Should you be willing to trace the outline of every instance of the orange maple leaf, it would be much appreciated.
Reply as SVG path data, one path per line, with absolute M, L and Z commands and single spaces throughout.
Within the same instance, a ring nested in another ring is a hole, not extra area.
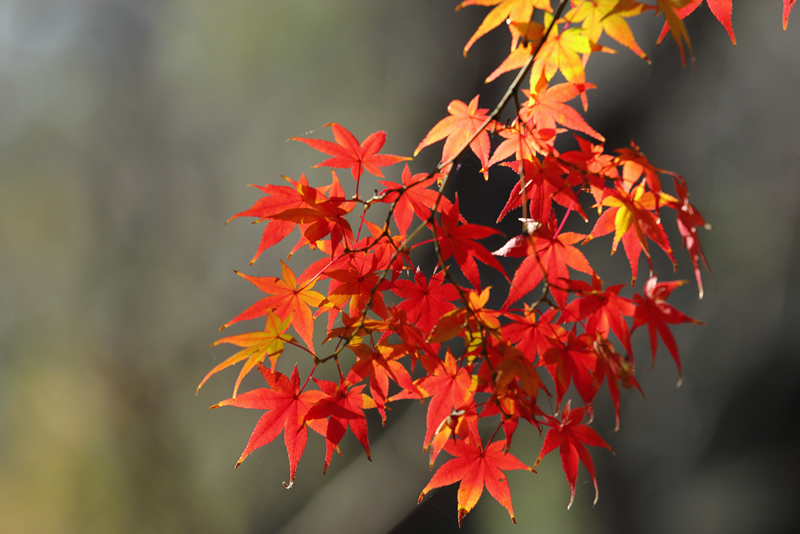
M 282 269 L 282 278 L 272 277 L 254 277 L 235 271 L 238 275 L 254 284 L 260 289 L 271 296 L 262 299 L 224 325 L 220 330 L 224 329 L 237 322 L 263 316 L 271 312 L 284 320 L 291 318 L 292 325 L 313 354 L 313 320 L 310 306 L 319 307 L 325 297 L 312 289 L 314 281 L 298 287 L 297 281 L 291 269 L 281 259 Z
M 197 388 L 198 393 L 202 386 L 211 376 L 220 371 L 243 360 L 247 359 L 236 380 L 233 392 L 233 398 L 236 398 L 238 388 L 242 380 L 252 368 L 264 361 L 268 356 L 274 371 L 276 361 L 283 351 L 285 342 L 296 342 L 293 336 L 284 333 L 290 324 L 289 319 L 283 320 L 269 311 L 267 317 L 265 331 L 254 332 L 222 338 L 212 343 L 211 347 L 224 343 L 228 343 L 244 348 L 213 368 L 202 380 Z
M 476 95 L 468 105 L 459 100 L 453 100 L 448 106 L 448 111 L 451 115 L 438 122 L 428 133 L 415 150 L 414 157 L 425 147 L 446 138 L 442 154 L 441 164 L 443 164 L 442 172 L 447 173 L 452 161 L 457 157 L 465 144 L 476 132 L 480 132 L 471 142 L 469 146 L 481 162 L 485 178 L 488 177 L 488 162 L 491 145 L 487 129 L 490 125 L 480 130 L 489 117 L 486 113 L 488 109 L 478 108 L 479 95 Z
M 459 527 L 464 516 L 473 508 L 480 498 L 485 486 L 496 500 L 507 509 L 513 522 L 516 523 L 513 510 L 509 487 L 503 471 L 514 470 L 523 470 L 532 471 L 532 469 L 504 450 L 505 440 L 492 442 L 484 449 L 481 443 L 474 444 L 463 440 L 451 440 L 445 445 L 444 450 L 455 457 L 441 466 L 421 493 L 418 502 L 432 489 L 460 482 L 458 494 Z
M 456 11 L 469 5 L 496 6 L 485 18 L 475 33 L 464 47 L 464 56 L 466 56 L 469 49 L 478 39 L 504 22 L 508 21 L 526 23 L 530 21 L 533 14 L 534 8 L 542 9 L 551 12 L 552 8 L 550 4 L 550 0 L 465 0 L 456 7 Z

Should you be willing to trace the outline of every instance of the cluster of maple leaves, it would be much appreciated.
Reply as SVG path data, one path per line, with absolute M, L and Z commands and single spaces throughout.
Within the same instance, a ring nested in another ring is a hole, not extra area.
M 321 257 L 298 273 L 283 261 L 281 277 L 242 276 L 267 295 L 224 325 L 266 317 L 263 330 L 221 338 L 213 344 L 234 344 L 242 349 L 212 369 L 197 388 L 216 372 L 244 361 L 230 398 L 215 405 L 264 410 L 236 466 L 254 450 L 284 434 L 292 484 L 311 429 L 326 439 L 325 471 L 348 428 L 370 456 L 365 409 L 377 409 L 385 424 L 387 404 L 406 399 L 428 400 L 423 450 L 430 450 L 431 468 L 442 449 L 453 457 L 438 468 L 419 499 L 432 489 L 458 482 L 459 520 L 476 505 L 485 487 L 514 517 L 505 470 L 532 470 L 509 452 L 517 425 L 526 421 L 545 433 L 543 446 L 533 465 L 558 448 L 573 501 L 579 462 L 583 463 L 598 490 L 588 446 L 612 449 L 589 425 L 594 399 L 605 383 L 613 403 L 619 428 L 620 388 L 637 388 L 631 344 L 631 332 L 646 326 L 654 360 L 660 337 L 680 371 L 679 353 L 669 326 L 695 321 L 667 303 L 668 296 L 685 281 L 660 281 L 652 274 L 651 251 L 654 243 L 675 263 L 672 247 L 662 224 L 662 211 L 672 210 L 702 296 L 701 262 L 705 263 L 697 228 L 709 226 L 690 202 L 683 177 L 653 166 L 636 145 L 606 153 L 603 139 L 568 102 L 579 97 L 585 111 L 588 101 L 584 66 L 593 52 L 614 52 L 598 42 L 603 33 L 646 60 L 625 19 L 653 9 L 666 17 L 662 37 L 670 30 L 681 50 L 692 45 L 682 22 L 703 0 L 657 0 L 655 7 L 632 0 L 466 0 L 457 6 L 494 6 L 464 48 L 464 54 L 482 36 L 505 22 L 511 36 L 511 52 L 486 81 L 515 70 L 518 74 L 494 112 L 479 107 L 479 95 L 467 104 L 456 99 L 448 107 L 449 115 L 433 127 L 414 151 L 445 140 L 436 172 L 413 174 L 406 163 L 396 180 L 388 180 L 381 169 L 412 159 L 380 153 L 386 133 L 376 131 L 361 142 L 340 124 L 329 124 L 335 141 L 294 138 L 331 157 L 314 166 L 350 170 L 356 193 L 348 196 L 334 169 L 330 186 L 312 187 L 305 175 L 281 185 L 256 186 L 263 194 L 251 208 L 231 217 L 251 217 L 267 223 L 252 263 L 265 251 L 298 230 L 300 237 L 289 255 L 307 246 Z M 479 159 L 485 178 L 497 164 L 512 169 L 519 177 L 497 221 L 521 210 L 521 233 L 492 253 L 480 241 L 500 231 L 465 221 L 457 200 L 444 197 L 444 187 L 468 149 Z M 620 295 L 624 285 L 606 286 L 579 248 L 583 243 L 612 233 L 611 253 L 622 243 L 635 283 L 642 254 L 651 268 L 642 290 L 631 298 Z M 478 261 L 509 279 L 498 257 L 524 258 L 511 276 L 507 297 L 499 308 L 488 305 L 491 288 L 482 286 Z M 287 344 L 307 352 L 315 366 L 303 381 L 296 367 L 289 377 L 274 369 Z M 412 262 L 411 249 L 431 244 L 438 260 L 435 272 L 424 273 Z M 731 0 L 706 1 L 736 44 L 731 24 Z M 561 231 L 573 212 L 588 222 L 592 210 L 599 214 L 587 234 Z M 237 394 L 242 378 L 257 367 L 268 387 Z M 384 190 L 366 198 L 358 194 L 364 172 L 380 177 Z M 313 377 L 318 366 L 333 360 L 340 378 L 336 383 Z M 576 133 L 577 149 L 557 151 L 556 138 L 569 131 Z M 323 326 L 332 348 L 321 356 L 314 344 L 314 332 Z M 389 205 L 389 215 L 374 223 L 367 217 L 381 204 Z M 511 119 L 500 123 L 500 112 L 513 103 Z M 784 29 L 794 0 L 784 0 Z M 571 390 L 583 405 L 572 408 Z

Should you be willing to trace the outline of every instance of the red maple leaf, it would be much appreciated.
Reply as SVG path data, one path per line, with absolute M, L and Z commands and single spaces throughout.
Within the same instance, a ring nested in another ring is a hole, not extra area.
M 439 242 L 440 252 L 444 261 L 453 256 L 464 274 L 469 281 L 479 291 L 481 287 L 479 273 L 476 259 L 496 269 L 507 278 L 504 270 L 496 258 L 482 245 L 475 240 L 502 233 L 497 230 L 489 227 L 468 223 L 460 224 L 460 215 L 458 197 L 456 196 L 454 204 L 442 212 L 440 223 L 434 221 L 434 233 Z
M 595 505 L 598 498 L 598 488 L 593 463 L 590 455 L 584 444 L 597 447 L 603 447 L 614 451 L 595 431 L 582 423 L 587 409 L 586 405 L 572 410 L 569 400 L 562 411 L 560 421 L 557 417 L 545 415 L 545 424 L 550 426 L 545 437 L 542 449 L 534 465 L 534 469 L 544 456 L 559 447 L 563 466 L 570 489 L 570 500 L 567 508 L 571 508 L 574 498 L 579 460 L 583 463 L 592 478 L 595 488 Z
M 479 384 L 478 391 L 493 395 L 485 404 L 481 414 L 482 418 L 497 414 L 502 414 L 501 424 L 506 435 L 506 451 L 510 448 L 511 441 L 521 416 L 539 428 L 539 423 L 534 417 L 538 412 L 536 405 L 539 390 L 543 389 L 549 397 L 551 395 L 543 385 L 538 371 L 531 363 L 529 356 L 517 347 L 498 341 L 490 336 L 486 341 L 488 358 L 481 366 L 478 373 Z
M 615 431 L 619 429 L 620 421 L 620 394 L 618 380 L 627 389 L 634 387 L 644 396 L 643 392 L 634 376 L 634 368 L 632 359 L 624 358 L 614 350 L 613 345 L 604 337 L 598 334 L 593 344 L 593 351 L 596 356 L 596 366 L 594 372 L 594 380 L 595 388 L 599 388 L 605 378 L 607 378 L 609 391 L 615 410 L 616 423 Z
M 682 377 L 682 372 L 677 345 L 668 325 L 688 322 L 696 324 L 705 324 L 684 314 L 667 303 L 665 299 L 670 295 L 673 290 L 685 284 L 684 280 L 665 282 L 657 282 L 657 276 L 653 276 L 645 283 L 643 295 L 635 294 L 634 299 L 637 306 L 634 316 L 634 329 L 647 324 L 653 361 L 654 363 L 657 350 L 658 336 L 660 335 L 676 364 L 680 377 Z
M 384 425 L 386 421 L 385 404 L 387 398 L 390 378 L 404 389 L 414 392 L 419 392 L 405 367 L 397 360 L 401 357 L 406 355 L 407 351 L 401 345 L 378 345 L 374 349 L 363 343 L 349 347 L 358 355 L 358 360 L 351 369 L 346 380 L 351 383 L 357 383 L 369 376 L 370 391 L 381 416 Z
M 561 321 L 572 322 L 587 320 L 585 327 L 588 333 L 597 332 L 608 338 L 609 331 L 613 331 L 622 344 L 628 354 L 632 354 L 630 339 L 630 331 L 623 316 L 633 317 L 635 310 L 635 304 L 629 299 L 618 296 L 623 284 L 611 286 L 603 290 L 601 279 L 594 274 L 591 286 L 585 282 L 577 280 L 570 281 L 571 289 L 582 296 L 571 301 L 562 311 Z
M 592 373 L 596 365 L 596 356 L 591 350 L 591 340 L 586 334 L 578 336 L 573 330 L 568 332 L 562 341 L 556 344 L 542 355 L 541 362 L 547 369 L 554 381 L 556 388 L 556 405 L 560 404 L 570 384 L 573 383 L 580 396 L 586 404 L 590 404 L 595 395 L 598 386 L 593 383 Z
M 522 179 L 517 181 L 511 191 L 507 202 L 497 218 L 498 223 L 511 211 L 522 206 L 523 198 L 529 202 L 528 218 L 538 221 L 547 221 L 551 218 L 553 201 L 567 208 L 573 207 L 586 221 L 586 216 L 574 192 L 563 176 L 568 172 L 557 158 L 548 155 L 540 162 L 537 157 L 522 160 Z M 520 174 L 520 161 L 513 161 L 505 164 Z
M 367 302 L 371 302 L 371 309 L 382 318 L 386 318 L 387 314 L 383 298 L 383 291 L 389 289 L 390 281 L 382 280 L 378 272 L 378 263 L 381 259 L 374 254 L 360 252 L 348 255 L 346 264 L 341 268 L 326 271 L 326 275 L 331 278 L 328 294 L 329 301 L 339 308 L 343 307 L 345 303 L 350 302 L 349 313 L 353 315 L 360 313 L 365 313 Z
M 684 180 L 680 175 L 674 175 L 675 186 L 679 201 L 668 204 L 677 211 L 677 226 L 683 240 L 683 246 L 688 251 L 693 265 L 699 292 L 699 298 L 703 299 L 703 284 L 699 264 L 700 259 L 711 275 L 711 271 L 700 244 L 697 228 L 702 227 L 711 231 L 711 225 L 707 223 L 699 212 L 688 200 L 689 193 Z
M 428 281 L 419 268 L 415 273 L 415 281 L 399 279 L 395 281 L 391 290 L 398 296 L 405 299 L 398 304 L 397 308 L 405 311 L 409 322 L 416 324 L 426 335 L 444 314 L 456 308 L 452 301 L 459 299 L 460 295 L 457 288 L 452 284 L 444 282 L 444 272 L 435 273 Z
M 322 391 L 309 390 L 301 393 L 298 371 L 296 365 L 290 378 L 279 372 L 275 372 L 259 364 L 258 369 L 270 387 L 246 392 L 234 398 L 223 401 L 211 407 L 230 406 L 253 409 L 266 410 L 257 423 L 245 448 L 236 465 L 237 468 L 252 451 L 271 442 L 283 431 L 290 464 L 290 485 L 294 480 L 298 463 L 303 454 L 307 441 L 307 425 L 305 417 L 312 405 L 326 396 Z M 312 421 L 308 425 L 325 436 L 325 421 Z
M 349 427 L 363 447 L 371 462 L 366 417 L 362 410 L 376 407 L 375 401 L 367 395 L 362 393 L 364 385 L 352 386 L 343 378 L 338 383 L 312 378 L 326 395 L 314 404 L 308 411 L 305 416 L 306 421 L 328 418 L 326 432 L 326 458 L 323 472 L 327 471 L 333 453 Z
M 732 27 L 732 0 L 707 0 L 707 5 L 714 15 L 723 26 L 727 32 L 733 44 L 736 45 L 736 39 Z M 704 0 L 692 0 L 687 4 L 676 12 L 682 20 L 697 9 Z M 666 21 L 657 40 L 658 44 L 662 41 L 670 27 Z M 786 5 L 794 2 L 796 0 L 784 0 L 784 20 L 786 21 L 788 14 L 786 11 Z M 786 23 L 784 23 L 784 31 L 786 28 Z
M 291 221 L 273 219 L 277 214 L 290 209 L 303 207 L 306 202 L 298 188 L 302 185 L 309 186 L 304 173 L 297 182 L 283 176 L 292 186 L 279 186 L 268 184 L 263 186 L 251 185 L 263 192 L 265 196 L 257 200 L 252 207 L 229 218 L 227 222 L 239 217 L 254 217 L 260 220 L 270 219 L 264 229 L 259 246 L 250 263 L 252 265 L 266 249 L 280 242 L 296 227 L 297 223 Z
M 590 275 L 594 272 L 585 257 L 573 244 L 584 239 L 584 235 L 571 232 L 563 232 L 557 235 L 554 231 L 554 219 L 549 224 L 540 226 L 531 234 L 517 236 L 508 241 L 503 247 L 492 254 L 499 256 L 525 257 L 515 273 L 508 296 L 502 308 L 506 308 L 534 289 L 545 277 L 558 306 L 563 307 L 566 303 L 567 296 L 565 280 L 570 279 L 568 267 Z
M 329 123 L 324 126 L 331 126 L 336 143 L 323 140 L 293 137 L 292 140 L 301 141 L 321 152 L 334 156 L 313 167 L 327 166 L 337 168 L 349 168 L 355 180 L 359 180 L 364 170 L 378 177 L 383 177 L 380 167 L 389 166 L 412 158 L 376 153 L 383 147 L 387 134 L 381 130 L 370 135 L 360 144 L 355 136 L 346 129 L 335 123 Z
M 329 191 L 330 198 L 326 196 L 323 190 L 314 188 L 307 185 L 298 184 L 298 190 L 301 194 L 304 201 L 303 205 L 275 214 L 272 218 L 297 223 L 302 227 L 303 239 L 290 251 L 290 256 L 305 244 L 315 245 L 319 241 L 330 235 L 331 255 L 336 253 L 342 240 L 348 238 L 353 242 L 353 235 L 349 222 L 343 217 L 352 210 L 355 205 L 353 201 L 346 200 L 345 195 L 335 171 L 332 171 L 332 185 L 323 189 Z
M 424 362 L 428 375 L 415 381 L 415 384 L 423 398 L 431 397 L 427 413 L 427 429 L 423 445 L 423 450 L 427 450 L 433 436 L 444 420 L 448 418 L 454 410 L 460 410 L 472 407 L 474 412 L 474 400 L 473 396 L 475 387 L 471 373 L 471 366 L 460 366 L 448 348 L 443 362 L 437 358 L 429 358 Z M 404 391 L 392 397 L 392 401 L 407 398 L 419 398 L 419 396 L 410 391 Z
M 427 221 L 436 206 L 437 212 L 450 207 L 452 203 L 436 190 L 429 189 L 441 176 L 437 174 L 432 175 L 424 173 L 416 174 L 412 176 L 406 164 L 401 176 L 401 184 L 389 181 L 378 181 L 387 188 L 379 194 L 384 198 L 380 202 L 395 203 L 393 214 L 393 218 L 401 234 L 407 234 L 410 225 L 414 214 L 422 221 Z
M 532 469 L 504 450 L 505 440 L 492 442 L 484 449 L 480 442 L 476 444 L 462 440 L 449 440 L 443 449 L 455 457 L 444 464 L 438 469 L 420 495 L 418 502 L 432 489 L 460 482 L 458 494 L 459 527 L 464 516 L 473 508 L 480 498 L 485 486 L 496 500 L 507 509 L 513 522 L 516 523 L 513 510 L 509 487 L 503 471 L 516 470 L 525 470 L 532 471 Z
M 502 326 L 502 335 L 503 339 L 513 344 L 525 354 L 529 363 L 533 364 L 537 355 L 542 355 L 562 339 L 566 332 L 563 327 L 554 324 L 557 308 L 550 308 L 538 318 L 535 309 L 531 308 L 526 305 L 524 315 L 511 314 L 510 318 L 513 322 L 506 324 Z

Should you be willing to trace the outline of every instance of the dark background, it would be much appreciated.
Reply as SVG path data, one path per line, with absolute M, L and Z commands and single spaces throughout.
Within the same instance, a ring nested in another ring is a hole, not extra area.
M 237 470 L 232 469 L 259 414 L 244 410 L 206 410 L 229 395 L 236 371 L 219 373 L 195 396 L 201 376 L 230 353 L 229 347 L 209 348 L 219 326 L 261 297 L 233 271 L 275 276 L 287 249 L 276 249 L 248 268 L 261 228 L 224 220 L 254 203 L 258 192 L 245 187 L 307 172 L 320 156 L 289 136 L 329 137 L 322 124 L 338 121 L 361 139 L 380 128 L 389 132 L 385 153 L 409 154 L 454 98 L 467 101 L 480 91 L 485 108 L 495 103 L 507 77 L 486 88 L 480 81 L 501 61 L 508 39 L 501 31 L 478 42 L 465 61 L 460 50 L 488 10 L 476 7 L 453 14 L 454 2 L 426 0 L 358 1 L 4 0 L 0 8 L 0 533 L 138 532 L 394 532 L 456 530 L 455 485 L 415 505 L 430 475 L 421 446 L 425 409 L 416 404 L 392 413 L 386 430 L 370 426 L 374 462 L 369 463 L 350 436 L 324 478 L 322 440 L 312 436 L 291 492 L 282 488 L 289 469 L 280 441 L 256 452 Z M 635 334 L 640 380 L 648 400 L 626 391 L 618 434 L 605 397 L 594 424 L 618 453 L 595 452 L 601 500 L 592 508 L 593 489 L 585 470 L 580 472 L 575 505 L 566 512 L 569 492 L 556 454 L 544 460 L 537 474 L 509 473 L 519 532 L 622 533 L 786 533 L 799 531 L 800 468 L 798 338 L 800 299 L 800 103 L 799 20 L 781 32 L 780 2 L 737 2 L 733 19 L 737 48 L 704 6 L 688 20 L 697 58 L 696 74 L 682 68 L 674 42 L 653 46 L 660 25 L 648 13 L 633 24 L 639 43 L 654 61 L 650 67 L 626 50 L 589 61 L 590 121 L 614 149 L 634 138 L 655 164 L 686 176 L 694 203 L 715 227 L 701 236 L 717 280 L 699 303 L 693 284 L 677 291 L 673 303 L 709 325 L 674 328 L 684 363 L 684 384 L 676 390 L 677 372 L 665 353 L 650 371 L 646 334 Z M 488 223 L 512 184 L 506 175 L 483 183 L 467 160 L 456 184 L 471 222 Z M 514 528 L 504 509 L 486 493 L 464 524 L 464 532 L 507 532 Z M 607 261 L 610 237 L 588 245 L 605 280 L 624 280 L 629 268 L 621 253 Z M 531 465 L 542 443 L 535 430 L 519 431 L 513 452 Z M 423 152 L 413 169 L 421 173 L 436 159 L 438 145 Z M 692 277 L 687 254 L 677 250 L 680 278 Z M 287 350 L 280 363 L 286 373 L 299 355 Z M 664 278 L 674 276 L 662 257 L 656 265 Z M 312 179 L 329 180 L 325 172 L 311 171 Z M 295 267 L 312 258 L 298 253 Z

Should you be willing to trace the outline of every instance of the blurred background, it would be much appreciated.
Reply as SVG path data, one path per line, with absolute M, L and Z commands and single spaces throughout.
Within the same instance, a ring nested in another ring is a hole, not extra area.
M 372 464 L 349 435 L 323 478 L 323 440 L 312 435 L 293 488 L 287 492 L 288 464 L 281 438 L 233 468 L 260 413 L 230 408 L 209 411 L 207 407 L 229 396 L 237 370 L 222 371 L 195 396 L 195 387 L 210 368 L 231 354 L 230 347 L 208 348 L 222 325 L 261 296 L 232 269 L 259 276 L 276 275 L 287 248 L 273 250 L 248 267 L 262 229 L 239 220 L 223 227 L 224 220 L 251 205 L 259 195 L 247 187 L 310 171 L 311 180 L 330 181 L 327 172 L 309 170 L 321 156 L 290 136 L 330 138 L 323 124 L 337 121 L 361 139 L 377 129 L 389 132 L 385 152 L 408 156 L 454 98 L 467 101 L 480 91 L 483 107 L 493 107 L 509 78 L 484 87 L 481 80 L 499 63 L 508 44 L 502 31 L 477 42 L 465 61 L 461 49 L 488 10 L 476 7 L 453 13 L 454 1 L 293 0 L 204 2 L 184 0 L 0 0 L 0 533 L 261 532 L 456 532 L 455 486 L 435 493 L 419 506 L 415 502 L 430 475 L 422 448 L 425 408 L 413 403 L 394 411 L 385 430 L 371 418 Z M 660 25 L 648 14 L 633 23 L 638 42 L 653 60 L 651 67 L 620 46 L 618 55 L 591 58 L 587 77 L 600 88 L 590 93 L 589 123 L 608 138 L 608 148 L 625 147 L 633 137 L 655 164 L 686 176 L 695 205 L 715 228 L 701 237 L 716 278 L 700 302 L 693 284 L 674 292 L 673 304 L 709 325 L 674 327 L 684 364 L 684 383 L 676 389 L 677 371 L 664 353 L 651 372 L 645 332 L 635 334 L 640 380 L 648 400 L 624 391 L 621 430 L 616 434 L 607 396 L 601 396 L 595 426 L 618 452 L 594 452 L 601 496 L 594 508 L 591 480 L 581 469 L 575 505 L 567 512 L 569 491 L 556 454 L 541 463 L 538 474 L 509 473 L 518 527 L 488 494 L 465 519 L 463 532 L 626 533 L 791 533 L 800 531 L 800 434 L 795 419 L 800 403 L 800 105 L 800 14 L 781 32 L 780 2 L 735 2 L 736 48 L 705 6 L 687 21 L 697 57 L 696 73 L 682 68 L 674 42 L 653 46 Z M 468 159 L 455 183 L 470 222 L 491 224 L 512 185 L 508 175 L 484 183 Z M 606 282 L 622 281 L 630 274 L 624 256 L 610 258 L 610 237 L 588 245 Z M 542 443 L 536 431 L 519 431 L 512 452 L 531 465 Z M 426 171 L 437 161 L 438 144 L 413 163 L 414 172 Z M 287 373 L 296 357 L 307 367 L 303 354 L 286 351 L 279 365 Z M 686 253 L 677 251 L 680 278 L 692 278 Z M 663 279 L 674 276 L 664 258 L 655 258 Z M 252 375 L 242 388 L 261 387 Z M 312 258 L 297 254 L 294 267 Z

